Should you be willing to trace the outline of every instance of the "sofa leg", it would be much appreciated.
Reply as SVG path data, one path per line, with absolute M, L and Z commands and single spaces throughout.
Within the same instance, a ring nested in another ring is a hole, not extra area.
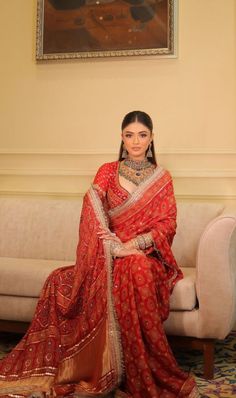
M 206 338 L 203 342 L 203 346 L 204 364 L 204 378 L 207 379 L 213 379 L 214 375 L 214 362 L 215 344 L 215 340 L 207 339 Z
M 210 380 L 214 378 L 214 359 L 215 343 L 215 339 L 204 338 L 202 339 L 193 337 L 185 336 L 168 336 L 168 340 L 172 347 L 181 348 L 185 348 L 203 351 L 203 357 L 204 361 L 203 366 L 203 377 Z

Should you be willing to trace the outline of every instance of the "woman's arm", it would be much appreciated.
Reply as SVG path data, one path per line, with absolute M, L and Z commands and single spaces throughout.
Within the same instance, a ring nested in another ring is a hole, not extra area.
M 152 236 L 152 232 L 151 231 L 144 234 L 137 235 L 136 237 L 124 243 L 124 247 L 128 249 L 132 249 L 143 250 L 150 248 L 152 245 L 153 247 L 154 241 Z
M 111 253 L 113 257 L 124 257 L 133 254 L 142 254 L 138 249 L 134 247 L 130 248 L 126 248 L 117 236 L 109 230 L 109 228 L 103 229 L 105 228 L 100 228 L 100 231 L 98 232 L 99 238 L 109 240 L 111 241 Z M 106 163 L 100 167 L 97 172 L 93 182 L 93 186 L 96 190 L 102 202 L 105 213 L 107 211 L 107 207 L 106 196 L 109 185 L 109 178 L 112 172 L 111 168 L 111 164 Z

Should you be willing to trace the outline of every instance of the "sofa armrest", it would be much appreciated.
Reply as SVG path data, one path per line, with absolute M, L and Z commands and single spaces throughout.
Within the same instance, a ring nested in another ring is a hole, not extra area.
M 203 233 L 199 243 L 197 258 L 197 263 L 196 288 L 199 305 L 199 312 L 198 337 L 211 337 L 222 339 L 232 330 L 236 320 L 236 215 L 221 215 L 210 222 Z

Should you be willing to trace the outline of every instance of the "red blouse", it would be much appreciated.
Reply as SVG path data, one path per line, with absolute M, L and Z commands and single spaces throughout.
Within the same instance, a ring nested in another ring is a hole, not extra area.
M 123 203 L 130 195 L 128 191 L 120 185 L 119 180 L 119 161 L 113 161 L 115 162 L 106 163 L 101 166 L 98 171 L 93 182 L 95 185 L 99 185 L 100 190 L 102 190 L 102 196 L 106 198 L 108 206 L 108 210 L 114 208 L 119 205 Z

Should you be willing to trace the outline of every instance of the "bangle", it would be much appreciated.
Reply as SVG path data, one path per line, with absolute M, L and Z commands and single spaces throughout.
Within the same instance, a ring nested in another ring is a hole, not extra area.
M 122 248 L 122 244 L 116 241 L 112 241 L 110 245 L 110 249 L 111 255 L 115 258 L 118 254 L 118 253 Z
M 145 250 L 146 246 L 146 242 L 144 236 L 145 235 L 138 235 L 137 238 L 138 243 L 139 247 L 141 250 Z
M 145 233 L 147 234 L 139 235 L 134 239 L 133 240 L 135 247 L 138 250 L 144 250 L 153 245 L 153 241 L 151 233 Z
M 153 245 L 153 241 L 151 232 L 148 233 L 143 235 L 145 242 L 146 248 L 147 248 Z
M 134 244 L 135 249 L 139 250 L 140 249 L 139 245 L 138 240 L 139 239 L 136 238 L 132 239 L 132 243 Z

